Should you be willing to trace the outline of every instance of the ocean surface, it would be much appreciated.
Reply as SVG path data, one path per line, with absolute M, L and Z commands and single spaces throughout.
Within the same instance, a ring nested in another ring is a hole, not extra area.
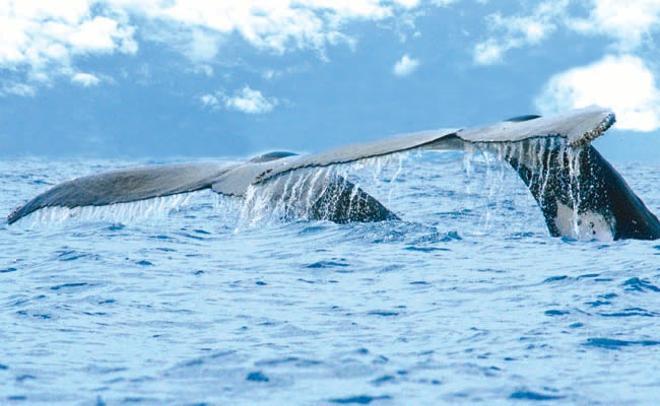
M 539 209 L 515 173 L 487 156 L 452 153 L 407 154 L 344 169 L 350 178 L 400 216 L 402 220 L 368 224 L 343 224 L 279 217 L 277 213 L 205 192 L 137 204 L 82 211 L 47 210 L 10 226 L 0 223 L 0 404 L 373 404 L 506 403 L 653 404 L 660 399 L 660 241 L 579 241 L 549 237 Z M 55 183 L 106 170 L 165 161 L 61 160 L 31 158 L 0 161 L 0 212 L 5 214 Z M 654 214 L 660 214 L 660 165 L 613 162 Z

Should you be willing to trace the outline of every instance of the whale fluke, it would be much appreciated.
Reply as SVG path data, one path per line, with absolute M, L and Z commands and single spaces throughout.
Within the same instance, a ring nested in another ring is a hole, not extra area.
M 303 198 L 307 205 L 306 218 L 339 222 L 392 220 L 398 217 L 365 191 L 342 177 L 332 176 L 321 179 L 305 175 L 306 171 L 355 162 L 411 150 L 459 150 L 480 148 L 494 151 L 516 170 L 540 206 L 551 235 L 581 238 L 612 239 L 632 238 L 643 239 L 660 239 L 660 223 L 630 188 L 621 176 L 596 150 L 590 143 L 613 125 L 616 116 L 610 111 L 595 106 L 553 116 L 543 117 L 531 115 L 517 117 L 487 126 L 462 129 L 441 129 L 407 134 L 373 142 L 351 145 L 316 154 L 304 155 L 278 151 L 261 155 L 244 162 L 228 165 L 213 162 L 128 169 L 84 177 L 60 184 L 36 197 L 9 215 L 8 220 L 10 224 L 29 214 L 46 207 L 63 207 L 96 206 L 128 202 L 195 191 L 209 188 L 220 194 L 248 199 L 252 188 L 275 183 L 268 196 L 294 209 Z M 297 188 L 288 188 L 284 178 L 297 184 Z
M 64 207 L 71 208 L 83 206 L 99 206 L 117 203 L 123 203 L 196 191 L 211 187 L 213 181 L 228 169 L 226 165 L 214 163 L 196 163 L 194 164 L 178 164 L 126 169 L 82 177 L 59 184 L 39 195 L 11 213 L 7 218 L 9 225 L 40 209 L 50 207 Z

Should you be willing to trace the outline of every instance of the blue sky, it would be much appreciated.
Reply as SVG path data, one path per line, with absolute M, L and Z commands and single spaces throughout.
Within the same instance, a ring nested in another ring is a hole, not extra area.
M 246 155 L 270 149 L 316 151 L 336 145 L 431 128 L 473 126 L 527 113 L 549 113 L 592 104 L 613 108 L 619 119 L 616 129 L 597 143 L 610 159 L 660 162 L 660 100 L 656 40 L 660 27 L 660 0 L 521 1 L 451 0 L 257 0 L 247 1 L 73 0 L 61 1 L 0 0 L 0 155 L 131 157 L 212 156 Z

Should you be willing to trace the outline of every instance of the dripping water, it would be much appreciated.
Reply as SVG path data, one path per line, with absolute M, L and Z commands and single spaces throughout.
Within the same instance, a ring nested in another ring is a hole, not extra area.
M 418 183 L 418 190 L 434 187 L 431 183 L 437 178 L 442 187 L 457 182 L 445 180 L 449 177 L 460 178 L 460 174 L 453 173 L 453 165 L 440 165 L 419 158 L 423 151 L 414 150 L 380 157 L 363 159 L 355 162 L 321 167 L 309 167 L 287 173 L 266 182 L 250 186 L 243 198 L 214 197 L 209 199 L 210 192 L 199 192 L 99 207 L 47 208 L 31 215 L 33 224 L 45 222 L 60 223 L 73 219 L 79 221 L 110 221 L 129 222 L 146 218 L 162 218 L 198 205 L 207 205 L 238 230 L 265 224 L 293 220 L 307 220 L 318 218 L 313 216 L 319 196 L 326 192 L 331 182 L 343 179 L 349 182 L 340 182 L 340 191 L 350 187 L 349 213 L 359 209 L 358 188 L 362 189 L 406 220 L 426 221 L 423 208 L 419 206 L 419 213 L 397 213 L 397 204 L 400 199 L 414 199 L 416 194 L 407 189 L 401 190 L 401 186 L 408 177 L 427 176 L 422 183 Z M 568 207 L 572 212 L 571 225 L 573 237 L 580 238 L 582 195 L 580 188 L 580 149 L 570 148 L 561 138 L 539 138 L 522 142 L 466 144 L 462 155 L 464 191 L 447 203 L 467 213 L 475 212 L 478 218 L 465 218 L 466 228 L 476 228 L 475 234 L 484 234 L 505 222 L 513 229 L 526 230 L 530 221 L 537 222 L 541 217 L 529 193 L 509 165 L 512 160 L 523 162 L 532 170 L 530 182 L 539 185 L 540 195 L 545 195 L 552 176 L 559 170 L 568 174 L 566 197 L 570 200 Z M 444 197 L 424 204 L 434 208 L 445 206 Z M 457 152 L 434 152 L 461 159 Z M 337 203 L 336 199 L 327 203 L 326 211 Z M 411 157 L 415 158 L 415 168 L 408 168 Z M 545 199 L 538 199 L 542 210 Z
M 510 164 L 516 169 L 523 167 L 528 171 L 528 183 L 537 189 L 538 205 L 543 212 L 546 208 L 546 204 L 550 202 L 558 206 L 560 211 L 570 210 L 568 230 L 564 230 L 570 237 L 578 239 L 589 239 L 593 238 L 592 234 L 583 227 L 585 216 L 589 215 L 585 208 L 581 162 L 584 147 L 570 147 L 563 138 L 552 137 L 531 139 L 519 142 L 503 143 L 479 143 L 466 148 L 464 162 L 465 171 L 468 177 L 474 170 L 473 165 L 476 159 L 469 157 L 478 154 L 486 157 L 480 161 L 485 162 L 486 181 L 489 186 L 488 200 L 493 201 L 493 190 L 497 188 L 498 194 L 502 192 L 502 177 L 492 177 L 492 159 L 494 155 L 500 163 L 499 169 Z M 548 187 L 553 182 L 562 184 L 559 191 L 555 185 L 553 191 L 556 195 L 551 195 Z M 556 222 L 564 222 L 565 213 L 558 211 Z M 486 211 L 487 221 L 491 218 L 492 214 L 490 203 Z
M 349 192 L 349 204 L 347 211 L 349 215 L 359 210 L 358 192 L 363 182 L 368 184 L 367 193 L 389 206 L 393 197 L 397 195 L 399 180 L 403 178 L 405 164 L 412 152 L 403 152 L 386 156 L 362 159 L 351 163 L 336 164 L 328 166 L 303 168 L 283 174 L 266 182 L 249 186 L 240 212 L 237 229 L 250 228 L 260 225 L 297 219 L 308 220 L 318 217 L 317 201 L 332 187 L 331 199 L 321 207 L 321 219 L 325 218 L 339 202 L 339 195 L 345 192 Z

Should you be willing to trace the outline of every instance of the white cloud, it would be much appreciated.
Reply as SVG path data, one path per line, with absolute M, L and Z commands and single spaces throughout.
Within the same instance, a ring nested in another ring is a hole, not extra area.
M 489 38 L 475 45 L 473 56 L 475 64 L 486 65 L 491 65 L 502 61 L 504 55 L 507 51 L 529 45 L 537 44 L 554 32 L 557 28 L 559 18 L 563 16 L 569 4 L 569 0 L 553 0 L 539 3 L 530 15 L 504 16 L 499 13 L 490 14 L 487 18 L 488 29 L 493 33 Z
M 259 90 L 254 90 L 247 86 L 245 87 L 230 97 L 225 97 L 224 102 L 226 108 L 250 114 L 260 114 L 267 113 L 273 110 L 278 103 L 278 100 L 274 98 L 266 98 Z
M 536 104 L 540 111 L 547 114 L 568 109 L 584 107 L 594 104 L 613 109 L 617 116 L 617 128 L 639 131 L 652 131 L 660 128 L 660 93 L 653 73 L 640 58 L 631 55 L 615 56 L 610 55 L 592 64 L 571 69 L 553 76 L 548 82 L 536 100 Z
M 569 0 L 559 0 L 555 1 L 545 0 L 537 5 L 530 13 L 510 16 L 505 16 L 499 13 L 490 14 L 486 20 L 489 32 L 488 37 L 474 46 L 474 63 L 486 65 L 501 62 L 507 51 L 521 47 L 539 44 L 560 29 L 578 34 L 597 35 L 609 38 L 620 52 L 630 52 L 645 44 L 653 44 L 653 34 L 660 31 L 660 0 L 591 0 L 587 1 Z
M 395 64 L 393 68 L 393 73 L 397 76 L 404 77 L 402 76 L 407 76 L 414 72 L 418 68 L 420 64 L 419 60 L 412 58 L 407 54 L 404 54 Z
M 203 106 L 211 108 L 216 108 L 219 104 L 220 103 L 218 99 L 219 98 L 212 94 L 205 94 L 200 97 L 200 100 Z
M 175 0 L 168 2 L 125 0 L 110 0 L 116 4 L 121 4 L 132 12 L 149 20 L 157 20 L 171 24 L 180 30 L 203 30 L 207 33 L 223 35 L 237 34 L 254 47 L 278 53 L 283 53 L 292 49 L 313 49 L 322 51 L 325 46 L 350 41 L 341 31 L 342 26 L 348 22 L 358 20 L 381 20 L 392 16 L 399 10 L 404 10 L 418 6 L 419 0 L 260 0 L 224 1 L 219 2 Z M 192 38 L 192 44 L 207 41 L 207 37 Z M 204 43 L 195 45 L 208 50 Z
M 205 94 L 200 97 L 200 101 L 204 107 L 216 110 L 222 107 L 228 110 L 232 110 L 242 112 L 248 114 L 262 114 L 270 112 L 280 103 L 276 98 L 269 98 L 264 96 L 260 91 L 252 89 L 248 86 L 246 86 L 237 91 L 230 97 L 222 92 L 217 92 L 213 94 Z
M 193 62 L 207 62 L 212 60 L 217 56 L 220 39 L 217 35 L 197 30 L 193 30 L 190 45 L 183 50 Z
M 482 65 L 491 65 L 502 61 L 503 55 L 506 50 L 499 42 L 495 40 L 489 39 L 489 40 L 479 43 L 475 46 L 474 53 L 474 59 L 475 63 Z
M 618 48 L 625 51 L 630 51 L 640 46 L 645 40 L 652 41 L 651 34 L 660 29 L 660 0 L 592 0 L 588 18 L 576 18 L 568 21 L 568 25 L 576 31 L 607 36 L 614 39 Z
M 377 21 L 405 14 L 415 8 L 421 7 L 422 0 L 244 0 L 238 1 L 168 0 L 0 0 L 0 69 L 21 72 L 25 84 L 33 87 L 62 75 L 71 78 L 76 70 L 76 59 L 81 56 L 116 53 L 133 54 L 137 52 L 136 25 L 140 25 L 142 39 L 163 42 L 183 53 L 195 63 L 205 64 L 218 57 L 223 41 L 237 35 L 255 48 L 276 53 L 305 49 L 316 50 L 322 57 L 326 46 L 342 43 L 353 44 L 354 40 L 343 32 L 345 24 L 355 21 Z M 448 4 L 453 0 L 434 0 L 439 3 Z
M 436 6 L 441 7 L 445 7 L 449 6 L 458 2 L 460 0 L 431 0 L 431 3 Z M 478 1 L 480 0 L 476 0 Z
M 33 0 L 0 0 L 0 69 L 15 72 L 21 72 L 25 85 L 33 89 L 38 83 L 48 82 L 56 76 L 68 76 L 73 80 L 76 70 L 72 66 L 72 58 L 82 55 L 119 52 L 131 54 L 137 52 L 137 44 L 133 38 L 134 28 L 115 15 L 93 15 L 92 7 L 96 2 L 92 0 L 45 1 Z
M 0 95 L 16 95 L 26 97 L 31 97 L 35 95 L 35 89 L 31 86 L 21 83 L 10 83 L 3 85 L 0 89 Z
M 102 81 L 96 75 L 88 73 L 81 72 L 77 72 L 71 76 L 71 82 L 79 85 L 85 87 L 89 87 L 98 85 Z

